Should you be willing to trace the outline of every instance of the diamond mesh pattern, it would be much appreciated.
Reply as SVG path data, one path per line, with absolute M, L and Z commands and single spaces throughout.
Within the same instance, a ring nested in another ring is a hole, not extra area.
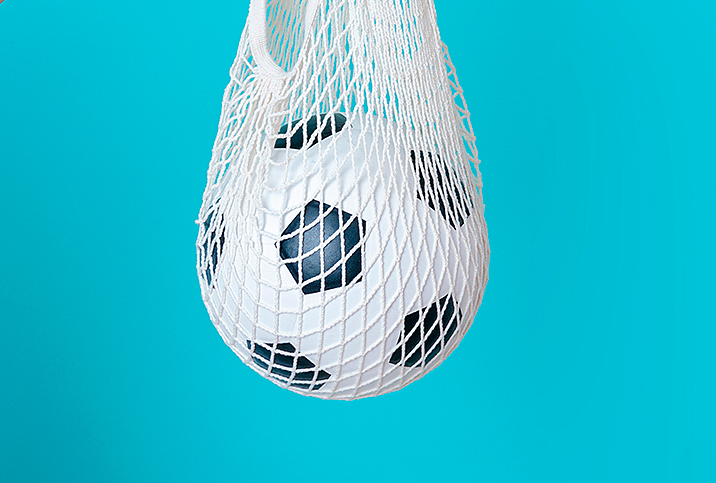
M 488 277 L 489 250 L 475 140 L 468 110 L 445 44 L 440 41 L 433 0 L 253 0 L 224 96 L 198 224 L 197 267 L 203 298 L 212 321 L 225 342 L 253 370 L 277 384 L 297 393 L 328 399 L 353 399 L 392 392 L 418 379 L 439 365 L 461 341 L 477 313 Z

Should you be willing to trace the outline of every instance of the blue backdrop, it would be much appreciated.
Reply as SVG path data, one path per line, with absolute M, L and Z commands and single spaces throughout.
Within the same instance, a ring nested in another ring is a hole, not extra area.
M 713 211 L 716 11 L 713 2 L 612 0 L 530 2 L 512 1 L 436 0 L 439 24 L 463 85 L 477 136 L 492 257 L 487 291 L 474 325 L 458 349 L 437 371 L 397 393 L 355 402 L 327 402 L 292 394 L 255 375 L 222 343 L 202 304 L 195 268 L 196 224 L 223 93 L 248 8 L 248 0 L 127 0 L 122 2 L 9 0 L 0 5 L 0 248 L 0 481 L 248 481 L 309 481 L 700 482 L 715 481 L 716 332 L 713 305 Z

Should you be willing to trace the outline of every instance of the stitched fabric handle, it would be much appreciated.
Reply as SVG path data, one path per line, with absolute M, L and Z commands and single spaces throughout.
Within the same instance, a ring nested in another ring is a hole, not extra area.
M 266 0 L 251 0 L 248 18 L 248 30 L 250 47 L 256 63 L 264 75 L 276 78 L 286 78 L 294 69 L 287 71 L 276 63 L 274 59 L 268 51 L 266 29 Z M 306 41 L 307 37 L 306 33 L 312 25 L 315 18 L 320 0 L 308 0 L 303 21 L 304 27 L 303 27 L 304 32 L 301 44 L 301 49 Z

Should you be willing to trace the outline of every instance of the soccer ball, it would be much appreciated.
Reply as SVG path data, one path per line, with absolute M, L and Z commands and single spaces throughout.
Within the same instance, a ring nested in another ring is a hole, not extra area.
M 369 116 L 350 120 L 342 113 L 316 115 L 282 126 L 268 156 L 262 161 L 254 214 L 250 220 L 224 198 L 216 200 L 205 213 L 197 243 L 199 276 L 207 309 L 222 338 L 245 363 L 271 381 L 296 392 L 328 399 L 351 399 L 377 395 L 401 388 L 436 367 L 455 348 L 471 324 L 482 294 L 479 262 L 475 252 L 481 241 L 474 214 L 476 190 L 460 177 L 456 168 L 432 149 L 410 145 L 411 131 L 387 120 Z M 250 240 L 245 235 L 248 226 L 255 227 Z

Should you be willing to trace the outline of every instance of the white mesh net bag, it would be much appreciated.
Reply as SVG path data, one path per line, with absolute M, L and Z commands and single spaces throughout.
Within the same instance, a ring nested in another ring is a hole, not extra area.
M 441 363 L 459 343 L 474 320 L 487 281 L 489 252 L 474 138 L 467 108 L 445 46 L 440 40 L 433 0 L 253 0 L 227 87 L 198 223 L 197 264 L 203 299 L 213 322 L 226 344 L 253 370 L 277 384 L 298 393 L 328 399 L 353 399 L 392 392 L 418 379 Z

